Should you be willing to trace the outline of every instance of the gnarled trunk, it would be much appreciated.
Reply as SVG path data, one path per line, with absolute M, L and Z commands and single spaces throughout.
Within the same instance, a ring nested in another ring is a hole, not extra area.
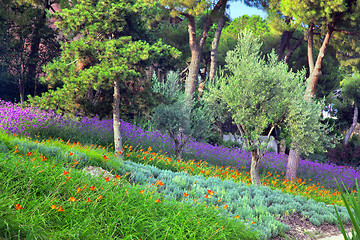
M 120 123 L 121 125 L 120 118 L 120 86 L 119 79 L 115 79 L 117 80 L 114 80 L 114 86 L 113 105 L 113 123 L 114 139 L 115 155 L 119 157 L 122 161 L 123 160 L 123 156 L 122 152 L 123 150 L 122 143 L 122 139 L 120 131 Z
M 290 181 L 296 178 L 299 162 L 300 157 L 299 152 L 293 149 L 291 149 L 289 153 L 287 165 L 285 179 L 288 181 Z
M 251 151 L 251 167 L 250 172 L 251 180 L 253 185 L 261 185 L 260 177 L 259 174 L 259 170 L 261 161 L 261 157 L 258 152 L 258 150 L 255 150 Z
M 350 138 L 356 126 L 358 117 L 358 108 L 356 104 L 354 104 L 354 112 L 352 124 L 347 133 L 344 139 L 343 146 L 346 147 L 348 145 L 349 141 Z

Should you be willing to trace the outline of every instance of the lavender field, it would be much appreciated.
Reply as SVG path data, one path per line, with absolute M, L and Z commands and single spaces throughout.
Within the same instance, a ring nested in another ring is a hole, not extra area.
M 0 101 L 0 128 L 9 133 L 26 136 L 48 138 L 60 138 L 66 141 L 70 140 L 74 142 L 78 141 L 83 143 L 98 144 L 105 146 L 110 146 L 112 142 L 112 119 L 83 118 L 79 121 L 65 118 L 53 112 L 48 112 L 40 111 L 32 107 L 16 105 L 10 102 Z M 250 154 L 242 149 L 236 148 L 229 148 L 222 146 L 214 146 L 207 143 L 203 143 L 190 140 L 185 147 L 183 157 L 185 159 L 205 160 L 211 164 L 221 166 L 231 166 L 250 171 Z M 299 168 L 298 177 L 304 179 L 310 179 L 328 188 L 336 189 L 335 178 L 339 181 L 343 181 L 347 187 L 351 188 L 355 187 L 355 180 L 359 178 L 360 174 L 359 170 L 349 167 L 343 167 L 332 164 L 318 163 L 302 159 L 299 164 Z M 122 121 L 121 126 L 121 133 L 123 138 L 124 144 L 130 145 L 134 148 L 148 148 L 150 145 L 154 152 L 162 151 L 168 155 L 174 156 L 174 146 L 172 141 L 169 136 L 158 131 L 146 131 L 130 123 Z M 287 155 L 283 154 L 266 153 L 260 170 L 264 172 L 268 171 L 280 173 L 286 170 Z

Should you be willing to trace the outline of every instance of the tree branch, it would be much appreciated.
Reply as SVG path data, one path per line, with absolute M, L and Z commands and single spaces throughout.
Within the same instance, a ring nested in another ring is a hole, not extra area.
M 333 31 L 339 32 L 342 33 L 349 35 L 360 35 L 360 32 L 351 32 L 340 29 L 334 29 Z

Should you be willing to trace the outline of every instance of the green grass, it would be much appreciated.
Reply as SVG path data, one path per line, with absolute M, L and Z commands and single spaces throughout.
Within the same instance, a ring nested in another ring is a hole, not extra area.
M 34 144 L 27 140 L 2 135 L 0 160 L 0 237 L 7 239 L 172 239 L 258 239 L 258 236 L 239 220 L 221 216 L 218 211 L 203 204 L 193 206 L 189 203 L 178 202 L 158 193 L 157 186 L 148 187 L 130 184 L 125 176 L 108 181 L 101 177 L 93 177 L 81 170 L 78 164 L 71 158 L 77 154 L 85 154 L 88 158 L 85 165 L 96 164 L 106 168 L 118 163 L 110 156 L 107 162 L 103 157 L 106 149 L 90 147 L 85 148 L 75 145 L 69 145 L 53 142 L 45 142 L 43 147 L 34 148 Z M 46 145 L 52 146 L 61 145 L 59 152 L 53 155 L 45 155 Z M 14 142 L 18 143 L 15 148 L 21 150 L 15 153 L 13 146 Z M 116 168 L 111 172 L 116 175 Z M 93 192 L 90 187 L 96 187 Z

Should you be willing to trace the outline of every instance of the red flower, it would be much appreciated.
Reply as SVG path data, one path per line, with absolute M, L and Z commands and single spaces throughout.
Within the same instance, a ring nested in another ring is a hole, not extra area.
M 90 189 L 92 191 L 93 191 L 97 188 L 95 186 L 91 186 Z
M 42 160 L 40 161 L 46 161 L 48 159 L 44 156 L 42 156 Z
M 32 152 L 27 152 L 27 155 L 30 156 L 32 155 Z
M 210 198 L 207 193 L 205 196 L 205 198 Z
M 138 191 L 142 194 L 144 194 L 144 190 L 142 190 Z
M 63 170 L 63 174 L 61 175 L 68 175 L 70 173 L 67 171 Z
M 109 182 L 111 180 L 109 179 L 111 178 L 107 177 L 105 178 L 106 182 Z
M 157 203 L 162 202 L 157 198 L 155 202 Z
M 58 212 L 66 211 L 60 206 L 58 210 Z
M 90 197 L 89 199 L 88 197 L 86 202 L 91 202 Z
M 188 193 L 184 192 L 184 197 L 188 197 L 190 195 Z
M 16 209 L 19 210 L 23 209 L 23 208 L 20 204 L 16 204 Z
M 214 192 L 208 189 L 207 190 L 208 194 L 213 195 L 214 193 Z
M 122 177 L 120 175 L 116 174 L 115 176 L 118 180 Z

